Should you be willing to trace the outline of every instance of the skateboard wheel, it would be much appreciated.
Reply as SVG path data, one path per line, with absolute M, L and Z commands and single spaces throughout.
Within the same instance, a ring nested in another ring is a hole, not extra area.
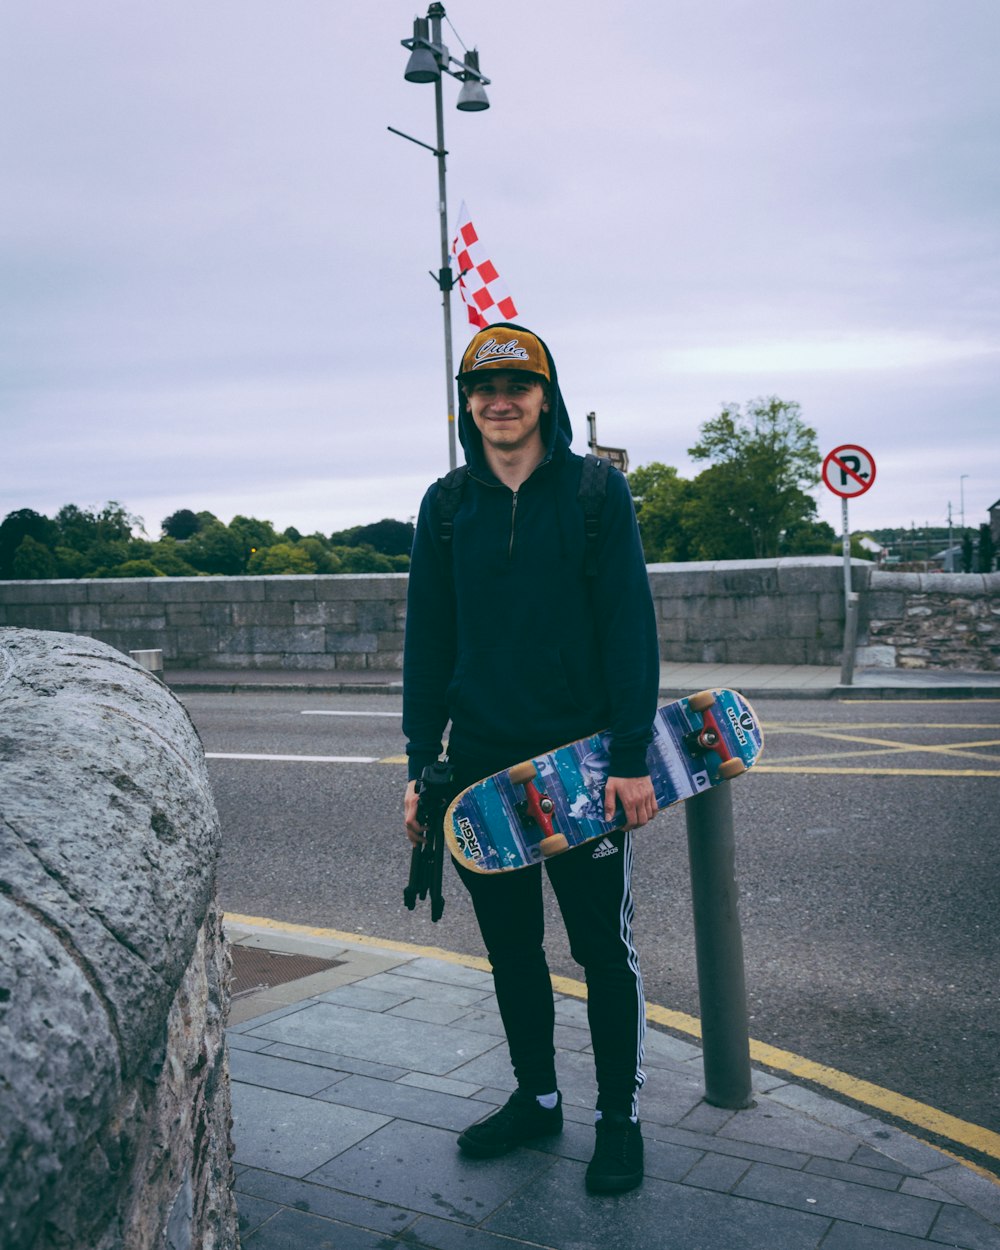
M 541 852 L 547 858 L 565 851 L 569 849 L 569 843 L 567 838 L 561 834 L 555 834 L 541 840 L 538 845 Z
M 537 776 L 537 771 L 532 761 L 526 761 L 526 762 L 515 765 L 508 770 L 509 781 L 513 784 L 524 784 L 534 780 Z
M 728 780 L 740 775 L 748 769 L 743 760 L 738 758 L 731 758 L 721 763 L 718 774 L 720 779 L 724 780 Z
M 690 710 L 699 713 L 704 712 L 715 703 L 715 696 L 713 691 L 709 690 L 705 690 L 688 696 L 688 705 Z

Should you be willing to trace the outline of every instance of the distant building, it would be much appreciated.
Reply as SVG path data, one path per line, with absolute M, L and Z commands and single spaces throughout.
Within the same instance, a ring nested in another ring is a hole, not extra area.
M 995 548 L 1000 548 L 1000 499 L 988 509 L 990 520 L 990 524 L 991 534 Z
M 884 563 L 889 555 L 889 549 L 867 534 L 855 539 L 856 545 L 875 556 L 876 560 L 879 564 Z
M 951 572 L 958 572 L 962 570 L 962 544 L 957 544 L 931 555 L 930 562 L 934 571 Z

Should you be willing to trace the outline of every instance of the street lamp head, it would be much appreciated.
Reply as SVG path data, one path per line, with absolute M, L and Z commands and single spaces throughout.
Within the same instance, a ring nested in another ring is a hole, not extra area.
M 414 30 L 412 40 L 404 40 L 402 45 L 411 49 L 411 53 L 404 74 L 405 81 L 416 83 L 428 83 L 438 81 L 441 72 L 437 59 L 431 49 L 429 41 L 429 31 L 427 19 L 417 17 L 414 21 Z
M 462 73 L 463 85 L 459 94 L 456 106 L 460 111 L 482 111 L 490 107 L 479 70 L 478 51 L 466 51 L 464 59 L 465 69 Z

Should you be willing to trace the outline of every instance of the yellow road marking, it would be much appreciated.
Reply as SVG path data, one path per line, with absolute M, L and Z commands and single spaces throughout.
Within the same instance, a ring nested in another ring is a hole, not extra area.
M 765 727 L 768 734 L 796 733 L 803 730 L 846 731 L 862 729 L 869 730 L 911 729 L 916 730 L 1000 730 L 1000 724 L 992 723 L 963 722 L 959 723 L 949 722 L 870 722 L 841 724 L 834 722 L 785 722 L 777 723 L 767 722 Z
M 861 1104 L 873 1107 L 903 1121 L 967 1147 L 991 1158 L 1000 1160 L 1000 1134 L 958 1118 L 921 1102 L 763 1042 L 750 1039 L 750 1058 L 770 1068 L 821 1086 Z M 447 951 L 443 949 L 329 929 L 229 913 L 224 918 L 231 923 L 264 928 L 274 932 L 312 936 L 349 944 L 380 948 L 439 960 L 488 972 L 491 967 L 485 958 Z M 647 1019 L 699 1038 L 702 1024 L 698 1018 L 653 1004 L 647 1004 Z M 552 975 L 553 987 L 558 993 L 585 1000 L 587 996 L 586 984 L 570 978 Z
M 891 750 L 899 752 L 931 752 L 941 754 L 969 754 L 968 747 L 997 745 L 997 742 L 989 740 L 967 744 L 914 744 L 872 737 L 860 734 L 852 734 L 824 731 L 810 731 L 810 736 L 831 741 L 855 743 L 883 750 Z M 991 754 L 984 758 L 994 758 Z
M 941 751 L 933 747 L 890 747 L 886 746 L 844 751 L 831 751 L 810 754 L 802 753 L 791 754 L 784 758 L 800 763 L 815 761 L 838 761 L 857 756 L 869 757 L 881 754 L 893 754 L 893 755 L 926 753 L 939 755 L 944 754 L 953 754 L 962 759 L 980 759 L 1000 762 L 1000 758 L 994 753 L 980 753 L 968 750 Z
M 928 704 L 940 705 L 963 704 L 969 704 L 969 698 L 946 699 L 923 698 L 907 699 L 856 698 L 858 699 L 842 699 L 837 701 L 842 705 L 868 704 L 920 706 Z M 999 702 L 1000 699 L 985 697 L 975 699 L 976 706 Z
M 1000 770 L 972 769 L 895 768 L 890 766 L 856 767 L 831 767 L 772 764 L 754 764 L 753 772 L 779 773 L 813 775 L 823 774 L 836 775 L 910 776 L 929 777 L 1000 777 Z

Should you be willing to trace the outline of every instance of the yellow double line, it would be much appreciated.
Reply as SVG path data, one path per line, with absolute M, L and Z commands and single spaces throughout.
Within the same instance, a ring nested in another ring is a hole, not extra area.
M 765 760 L 754 767 L 759 772 L 813 775 L 855 775 L 955 777 L 1000 777 L 1000 757 L 985 748 L 1000 748 L 1000 738 L 982 738 L 950 743 L 918 744 L 853 732 L 849 733 L 830 725 L 792 723 L 766 727 L 767 737 L 799 735 L 837 743 L 854 744 L 859 749 L 790 756 L 786 762 Z M 890 764 L 844 765 L 837 762 L 855 756 L 869 757 L 876 754 L 951 756 L 964 760 L 979 760 L 995 762 L 992 768 L 895 767 Z M 872 724 L 871 729 L 972 729 L 997 730 L 997 725 L 899 724 Z

